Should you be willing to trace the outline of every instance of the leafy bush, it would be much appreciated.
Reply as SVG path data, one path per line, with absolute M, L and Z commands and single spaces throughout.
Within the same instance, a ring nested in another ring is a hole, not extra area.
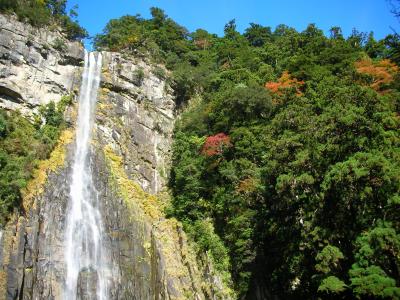
M 193 225 L 187 228 L 187 231 L 193 239 L 197 242 L 196 244 L 199 248 L 199 253 L 207 253 L 209 254 L 216 269 L 220 271 L 226 271 L 230 269 L 230 262 L 227 250 L 219 236 L 215 233 L 213 225 L 210 219 L 200 220 L 196 221 Z
M 67 48 L 66 49 L 66 45 L 63 39 L 57 38 L 53 43 L 53 48 L 61 52 L 65 52 Z
M 73 96 L 64 96 L 57 106 L 52 101 L 47 105 L 41 107 L 35 123 L 33 124 L 17 112 L 8 112 L 2 109 L 0 111 L 0 225 L 4 225 L 8 218 L 10 212 L 20 207 L 21 203 L 21 191 L 30 179 L 37 164 L 38 160 L 47 159 L 55 145 L 64 126 L 63 114 L 65 109 L 71 102 Z
M 145 74 L 143 68 L 139 68 L 134 71 L 134 76 L 136 81 L 139 86 L 142 84 L 145 77 Z
M 318 289 L 318 291 L 323 292 L 331 293 L 335 294 L 339 294 L 344 291 L 345 291 L 346 287 L 347 287 L 345 283 L 336 277 L 334 276 L 329 276 L 321 282 L 321 284 Z
M 17 1 L 13 0 L 0 0 L 0 11 L 14 11 L 16 9 L 17 5 Z
M 80 26 L 78 22 L 70 18 L 70 17 L 66 15 L 62 15 L 60 16 L 59 17 L 59 22 L 62 28 L 64 33 L 66 34 L 68 39 L 73 40 L 81 40 L 89 36 L 87 30 Z
M 70 16 L 76 17 L 77 15 L 75 8 L 72 11 L 69 17 L 66 12 L 66 4 L 67 0 L 47 0 L 43 1 L 35 0 L 0 0 L 0 11 L 8 13 L 12 12 L 16 13 L 20 20 L 28 22 L 34 26 L 39 27 L 55 24 L 60 26 L 70 40 L 79 40 L 88 36 L 87 31 L 79 25 L 77 21 Z
M 161 67 L 160 66 L 156 66 L 153 70 L 153 74 L 158 78 L 162 80 L 166 79 L 166 74 L 165 70 Z

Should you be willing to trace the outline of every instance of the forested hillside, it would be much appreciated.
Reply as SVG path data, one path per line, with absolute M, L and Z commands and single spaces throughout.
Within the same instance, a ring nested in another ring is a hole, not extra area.
M 230 271 L 240 298 L 252 299 L 256 292 L 294 299 L 330 298 L 334 299 L 371 298 L 400 299 L 400 226 L 399 77 L 399 38 L 395 33 L 378 42 L 373 35 L 355 31 L 345 39 L 339 27 L 333 27 L 328 37 L 312 23 L 302 33 L 282 24 L 273 29 L 252 23 L 243 34 L 238 33 L 234 20 L 225 25 L 224 36 L 220 37 L 201 29 L 191 33 L 166 16 L 162 9 L 152 8 L 152 18 L 147 20 L 137 16 L 125 16 L 117 20 L 111 20 L 102 34 L 96 37 L 96 48 L 135 52 L 139 55 L 150 55 L 155 61 L 165 63 L 170 70 L 177 99 L 183 111 L 176 127 L 172 174 L 170 184 L 174 199 L 167 212 L 181 221 L 200 249 L 207 250 L 219 269 Z
M 118 51 L 148 58 L 167 67 L 168 73 L 161 67 L 154 70 L 155 75 L 168 81 L 174 90 L 179 112 L 174 138 L 172 169 L 169 184 L 173 199 L 166 209 L 168 216 L 179 219 L 200 253 L 206 251 L 217 270 L 225 274 L 226 283 L 232 279 L 239 299 L 272 298 L 293 299 L 400 299 L 400 76 L 400 37 L 395 33 L 377 41 L 372 34 L 354 31 L 346 38 L 339 27 L 332 27 L 328 37 L 312 23 L 301 33 L 285 25 L 279 25 L 274 29 L 253 23 L 242 33 L 238 32 L 234 19 L 225 25 L 223 37 L 200 29 L 190 32 L 167 16 L 161 9 L 152 8 L 150 20 L 138 16 L 126 16 L 110 21 L 102 33 L 94 38 L 96 50 Z M 16 112 L 0 111 L 0 224 L 4 224 L 12 210 L 21 206 L 21 191 L 30 179 L 39 159 L 47 158 L 66 123 L 63 119 L 63 113 L 73 96 L 65 96 L 57 107 L 53 102 L 44 107 L 29 121 Z M 66 0 L 0 0 L 0 13 L 13 14 L 35 26 L 59 27 L 70 40 L 78 40 L 87 36 L 87 32 L 75 21 L 76 11 L 66 12 Z M 134 76 L 144 79 L 140 68 Z

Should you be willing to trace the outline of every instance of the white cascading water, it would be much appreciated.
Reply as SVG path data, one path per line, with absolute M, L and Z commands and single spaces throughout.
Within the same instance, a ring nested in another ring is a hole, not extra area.
M 65 241 L 65 253 L 66 275 L 64 295 L 65 300 L 74 300 L 82 297 L 78 294 L 83 290 L 85 294 L 84 299 L 107 300 L 107 275 L 106 256 L 102 241 L 103 226 L 98 203 L 98 194 L 93 183 L 90 165 L 90 143 L 94 112 L 100 80 L 102 60 L 101 52 L 97 54 L 85 52 L 85 63 L 79 100 L 79 108 L 76 135 L 76 146 L 70 188 L 70 196 L 66 218 Z M 91 280 L 81 280 L 84 275 L 91 276 Z

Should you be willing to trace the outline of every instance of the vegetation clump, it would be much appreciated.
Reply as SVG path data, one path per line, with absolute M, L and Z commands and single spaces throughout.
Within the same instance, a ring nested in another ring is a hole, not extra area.
M 67 0 L 0 0 L 0 12 L 7 13 L 15 13 L 20 20 L 28 22 L 34 26 L 39 27 L 53 25 L 57 25 L 61 27 L 63 31 L 70 40 L 80 40 L 87 37 L 88 35 L 87 31 L 79 25 L 76 19 L 77 15 L 77 6 L 70 10 L 69 15 L 66 10 Z
M 63 117 L 66 106 L 70 104 L 72 100 L 72 95 L 62 97 L 57 105 L 53 102 L 40 107 L 39 112 L 35 117 L 33 123 L 22 115 L 17 111 L 7 111 L 3 109 L 0 110 L 0 224 L 4 225 L 12 211 L 17 208 L 23 208 L 22 205 L 23 196 L 32 192 L 28 187 L 31 178 L 38 177 L 37 170 L 41 168 L 41 162 L 49 158 L 52 151 L 59 140 L 62 131 L 67 127 Z M 62 140 L 69 140 L 64 132 Z

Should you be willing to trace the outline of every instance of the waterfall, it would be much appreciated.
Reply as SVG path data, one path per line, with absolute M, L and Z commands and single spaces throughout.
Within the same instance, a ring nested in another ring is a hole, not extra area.
M 64 294 L 64 300 L 85 299 L 94 299 L 103 300 L 107 299 L 107 273 L 106 256 L 102 241 L 103 226 L 98 201 L 98 194 L 93 183 L 90 161 L 90 143 L 94 112 L 100 80 L 102 60 L 101 52 L 97 54 L 85 52 L 85 62 L 79 99 L 79 107 L 76 134 L 76 146 L 71 179 L 68 209 L 66 216 L 65 243 L 64 253 L 66 269 L 66 276 Z

